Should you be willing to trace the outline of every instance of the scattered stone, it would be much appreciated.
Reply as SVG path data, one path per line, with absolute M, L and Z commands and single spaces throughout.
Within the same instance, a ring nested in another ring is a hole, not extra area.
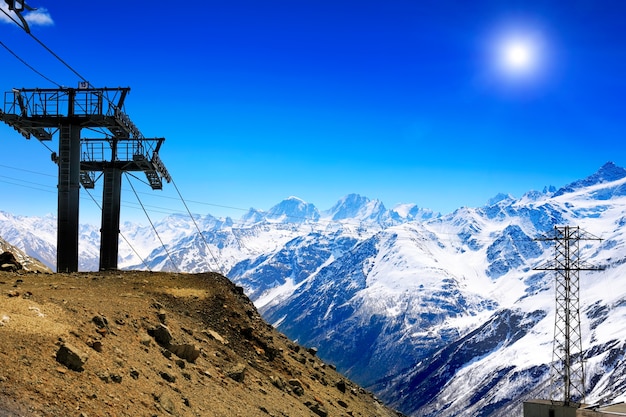
M 102 342 L 98 340 L 89 340 L 87 343 L 88 347 L 89 346 L 96 351 L 100 353 L 102 352 L 103 348 Z
M 174 416 L 178 416 L 179 414 L 174 402 L 171 397 L 164 393 L 159 396 L 154 398 L 159 402 L 159 403 L 163 409 L 165 411 L 169 414 Z
M 12 298 L 13 297 L 18 297 L 20 296 L 20 292 L 14 290 L 10 290 L 12 291 L 9 291 L 7 295 Z
M 138 379 L 140 375 L 138 371 L 134 369 L 131 369 L 130 374 L 131 378 L 135 379 L 136 380 Z
M 157 312 L 157 316 L 159 320 L 162 324 L 165 324 L 166 322 L 166 316 L 167 316 L 165 311 L 161 309 Z
M 122 381 L 122 376 L 118 374 L 111 374 L 110 376 L 112 381 L 115 383 L 121 383 Z
M 95 316 L 92 318 L 92 322 L 99 328 L 107 328 L 108 326 L 108 320 L 103 316 Z
M 343 380 L 339 380 L 335 385 L 340 392 L 345 393 L 347 388 L 346 382 Z
M 147 335 L 143 335 L 140 339 L 140 343 L 143 345 L 148 346 L 152 345 L 151 344 L 152 339 Z
M 327 417 L 328 415 L 328 411 L 320 404 L 316 402 L 314 403 L 309 402 L 311 401 L 307 401 L 305 404 L 312 412 L 321 417 Z
M 108 373 L 109 372 L 99 372 L 95 375 L 97 375 L 99 379 L 106 383 L 108 383 L 111 381 L 110 376 Z
M 22 266 L 11 252 L 5 251 L 0 256 L 0 270 L 3 271 L 15 272 L 22 269 Z
M 223 345 L 227 345 L 228 343 L 221 335 L 213 330 L 209 329 L 203 332 L 206 336 L 223 344 Z
M 232 379 L 238 382 L 243 382 L 245 378 L 246 367 L 243 363 L 239 363 L 226 372 L 226 375 Z
M 286 386 L 285 382 L 281 377 L 277 376 L 278 377 L 272 376 L 270 376 L 270 380 L 272 384 L 273 385 L 277 388 L 283 391 L 285 390 Z
M 153 337 L 158 344 L 167 347 L 171 342 L 173 338 L 171 333 L 168 327 L 163 324 L 161 324 L 156 327 L 148 330 L 148 334 Z
M 184 344 L 180 345 L 170 345 L 169 348 L 170 351 L 180 358 L 185 360 L 191 363 L 194 363 L 196 359 L 200 356 L 200 350 L 196 348 L 196 346 L 189 344 Z
M 301 381 L 298 379 L 290 379 L 288 382 L 291 387 L 292 387 L 293 391 L 296 395 L 301 396 L 304 394 L 304 388 Z
M 88 355 L 79 349 L 72 345 L 67 343 L 63 343 L 60 347 L 56 355 L 56 360 L 70 369 L 78 372 L 82 371 L 84 365 L 88 359 Z
M 172 383 L 176 381 L 176 376 L 164 371 L 162 371 L 161 373 L 160 371 L 160 376 L 165 380 Z
M 348 405 L 345 401 L 341 400 L 338 400 L 337 402 L 341 407 L 346 408 L 348 407 Z
M 318 351 L 319 350 L 315 347 L 311 347 L 307 349 L 308 353 L 312 355 L 312 356 L 316 356 Z

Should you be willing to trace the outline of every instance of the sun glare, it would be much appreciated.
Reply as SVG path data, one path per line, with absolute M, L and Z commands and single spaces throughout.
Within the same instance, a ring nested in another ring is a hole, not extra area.
M 501 70 L 507 74 L 515 76 L 528 76 L 536 72 L 540 63 L 539 48 L 539 43 L 529 38 L 515 37 L 510 38 L 503 38 L 498 49 L 498 59 Z
M 521 40 L 512 40 L 507 42 L 503 45 L 502 56 L 503 64 L 512 71 L 525 71 L 531 69 L 536 60 L 535 51 L 533 47 L 529 42 Z

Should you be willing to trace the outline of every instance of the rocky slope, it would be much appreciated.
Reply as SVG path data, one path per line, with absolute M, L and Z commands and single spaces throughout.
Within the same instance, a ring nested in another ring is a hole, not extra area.
M 17 273 L 0 272 L 0 416 L 276 416 L 399 416 L 395 412 L 385 407 L 372 395 L 348 380 L 318 358 L 314 347 L 305 348 L 291 341 L 264 322 L 241 289 L 219 274 L 180 274 L 137 272 L 54 274 Z

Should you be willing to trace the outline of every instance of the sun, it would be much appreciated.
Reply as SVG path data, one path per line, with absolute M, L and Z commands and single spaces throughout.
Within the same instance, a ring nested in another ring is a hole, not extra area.
M 505 65 L 513 70 L 525 70 L 531 67 L 535 60 L 533 47 L 527 42 L 514 40 L 505 44 L 502 53 L 502 57 Z
M 537 45 L 528 39 L 514 38 L 512 39 L 505 39 L 501 45 L 500 56 L 501 65 L 504 70 L 513 73 L 519 74 L 531 72 L 538 63 L 538 56 Z
M 513 36 L 503 37 L 498 43 L 496 54 L 499 68 L 504 73 L 513 76 L 529 76 L 537 72 L 541 64 L 541 44 L 538 40 L 528 36 L 519 36 Z

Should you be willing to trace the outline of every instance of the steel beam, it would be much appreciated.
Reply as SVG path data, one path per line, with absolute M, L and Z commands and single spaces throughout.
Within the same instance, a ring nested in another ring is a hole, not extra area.
M 117 269 L 118 259 L 119 234 L 122 170 L 114 167 L 104 168 L 103 201 L 101 225 L 101 238 L 99 270 L 112 270 Z
M 57 247 L 57 272 L 78 272 L 79 212 L 80 180 L 80 126 L 68 124 L 60 126 L 59 141 L 58 174 L 58 202 Z

